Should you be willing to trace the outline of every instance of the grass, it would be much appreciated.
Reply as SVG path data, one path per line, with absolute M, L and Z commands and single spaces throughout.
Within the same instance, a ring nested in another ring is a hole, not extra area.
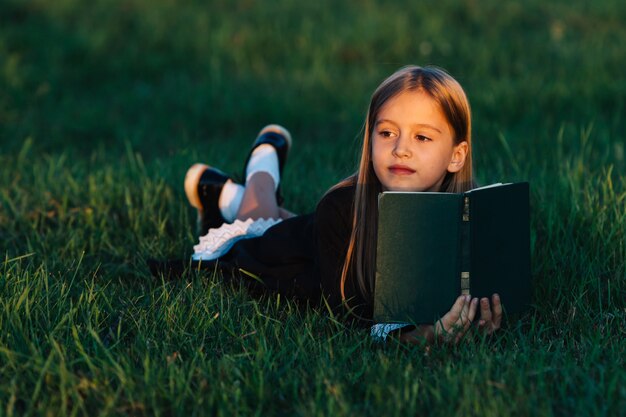
M 619 1 L 438 2 L 436 7 L 430 2 L 257 2 L 80 1 L 5 0 L 0 8 L 0 296 L 0 415 L 557 415 L 612 416 L 626 410 L 626 266 L 625 82 L 623 77 L 626 9 Z M 321 311 L 304 308 L 272 294 L 258 299 L 216 276 L 191 273 L 175 283 L 152 278 L 144 263 L 149 258 L 184 258 L 193 246 L 193 211 L 186 206 L 181 185 L 186 167 L 200 160 L 237 173 L 245 155 L 241 154 L 264 123 L 279 122 L 291 129 L 295 142 L 282 187 L 290 209 L 309 212 L 326 189 L 355 168 L 359 133 L 369 95 L 384 76 L 407 63 L 433 63 L 448 69 L 465 87 L 473 107 L 476 173 L 481 182 L 529 180 L 531 184 L 534 312 L 492 338 L 456 347 L 416 348 L 374 344 L 365 331 L 340 324 Z

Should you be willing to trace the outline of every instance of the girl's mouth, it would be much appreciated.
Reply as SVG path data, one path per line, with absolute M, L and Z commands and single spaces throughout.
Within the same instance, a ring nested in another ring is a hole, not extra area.
M 416 171 L 406 166 L 402 165 L 393 165 L 388 168 L 391 173 L 395 175 L 410 175 L 416 172 Z

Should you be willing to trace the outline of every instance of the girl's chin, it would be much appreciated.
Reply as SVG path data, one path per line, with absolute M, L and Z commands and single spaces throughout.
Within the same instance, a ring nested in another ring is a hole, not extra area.
M 407 192 L 418 193 L 435 192 L 439 189 L 435 186 L 426 187 L 422 186 L 404 183 L 405 184 L 399 183 L 393 183 L 391 184 L 383 185 L 383 191 L 388 191 Z
M 416 187 L 397 185 L 387 187 L 383 186 L 383 191 L 396 192 L 420 192 L 427 191 L 422 187 Z
M 440 190 L 441 183 L 438 183 L 430 185 L 416 184 L 409 181 L 404 181 L 392 180 L 387 182 L 387 184 L 383 184 L 381 183 L 383 191 L 402 192 L 436 192 Z

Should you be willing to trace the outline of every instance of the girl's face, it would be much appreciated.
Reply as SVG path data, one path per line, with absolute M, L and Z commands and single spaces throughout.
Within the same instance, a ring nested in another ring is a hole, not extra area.
M 464 141 L 454 146 L 453 132 L 437 103 L 427 94 L 420 90 L 404 92 L 388 100 L 379 111 L 372 133 L 372 160 L 375 173 L 381 184 L 384 191 L 439 191 L 442 183 L 447 172 L 458 172 L 463 166 L 469 145 Z

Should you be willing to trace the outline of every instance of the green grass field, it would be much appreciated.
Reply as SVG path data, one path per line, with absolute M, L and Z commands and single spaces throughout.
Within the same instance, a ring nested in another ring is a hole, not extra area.
M 461 416 L 619 416 L 626 411 L 626 118 L 626 5 L 621 1 L 412 1 L 280 1 L 62 0 L 3 0 L 0 5 L 0 260 L 0 416 L 45 415 L 140 415 Z M 193 251 L 195 213 L 187 206 L 181 184 L 188 165 L 201 160 L 230 172 L 240 172 L 248 146 L 262 126 L 273 121 L 289 127 L 295 140 L 283 183 L 286 205 L 297 212 L 310 212 L 326 188 L 355 170 L 360 131 L 370 95 L 382 79 L 405 64 L 435 64 L 446 68 L 464 85 L 473 107 L 475 166 L 479 182 L 529 180 L 531 184 L 533 277 L 535 310 L 519 323 L 511 323 L 492 340 L 424 349 L 372 343 L 367 331 L 347 327 L 320 311 L 299 309 L 292 301 L 269 295 L 259 300 L 215 277 L 191 273 L 175 283 L 152 278 L 144 262 L 149 258 L 185 258 Z

